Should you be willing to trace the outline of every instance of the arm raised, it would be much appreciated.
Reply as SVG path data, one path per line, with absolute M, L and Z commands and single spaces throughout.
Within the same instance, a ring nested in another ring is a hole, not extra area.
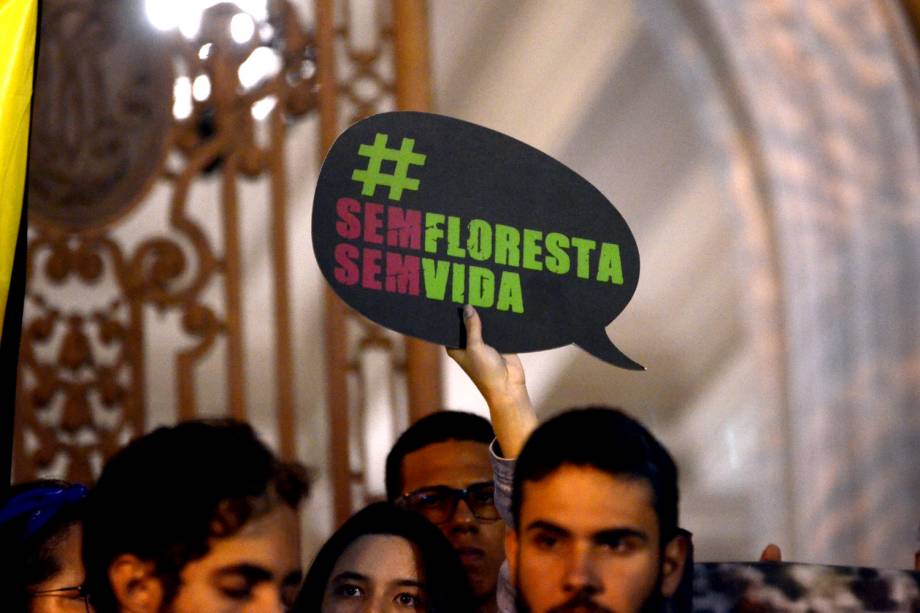
M 467 336 L 466 348 L 460 349 L 448 349 L 447 353 L 466 373 L 477 387 L 489 406 L 493 427 L 503 454 L 508 459 L 517 457 L 528 437 L 537 424 L 537 418 L 526 388 L 524 371 L 519 357 L 514 354 L 501 354 L 482 340 L 482 324 L 478 314 L 472 306 L 465 304 L 463 312 Z

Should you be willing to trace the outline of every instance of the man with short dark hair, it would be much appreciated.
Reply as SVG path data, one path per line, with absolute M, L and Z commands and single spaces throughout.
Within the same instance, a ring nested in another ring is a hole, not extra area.
M 680 582 L 687 551 L 687 540 L 677 532 L 678 498 L 676 466 L 667 451 L 641 424 L 619 411 L 600 407 L 570 410 L 544 423 L 532 433 L 516 463 L 512 493 L 512 508 L 515 530 L 508 533 L 506 548 L 512 576 L 517 587 L 517 613 L 580 610 L 617 611 L 661 611 L 666 598 L 674 594 Z
M 302 467 L 279 461 L 246 424 L 223 420 L 188 422 L 156 430 L 131 442 L 107 462 L 95 487 L 90 492 L 84 530 L 84 552 L 89 590 L 98 613 L 214 612 L 251 613 L 282 612 L 293 601 L 301 580 L 300 538 L 298 507 L 309 487 Z
M 500 449 L 493 449 L 497 507 L 504 512 L 509 509 L 506 551 L 515 591 L 504 580 L 498 594 L 501 612 L 630 611 L 662 611 L 679 587 L 690 547 L 688 534 L 677 529 L 677 476 L 674 462 L 655 438 L 638 422 L 614 409 L 594 408 L 566 413 L 533 430 L 537 420 L 525 386 L 523 367 L 516 355 L 501 355 L 483 342 L 479 317 L 470 306 L 463 308 L 468 341 L 465 349 L 447 351 L 476 384 L 489 405 Z M 688 608 L 683 600 L 677 610 Z
M 389 452 L 386 461 L 385 485 L 388 500 L 393 501 L 403 495 L 404 485 L 405 459 L 409 455 L 432 445 L 447 442 L 469 442 L 482 444 L 487 446 L 495 439 L 491 424 L 483 417 L 470 413 L 458 411 L 441 411 L 427 415 L 418 420 L 400 435 Z
M 494 434 L 488 421 L 474 414 L 452 411 L 442 411 L 424 417 L 408 428 L 399 438 L 388 455 L 386 465 L 386 486 L 388 499 L 400 506 L 418 511 L 441 529 L 450 541 L 463 563 L 480 606 L 480 613 L 496 612 L 496 588 L 500 567 L 504 557 L 505 526 L 494 505 L 494 489 L 489 450 Z

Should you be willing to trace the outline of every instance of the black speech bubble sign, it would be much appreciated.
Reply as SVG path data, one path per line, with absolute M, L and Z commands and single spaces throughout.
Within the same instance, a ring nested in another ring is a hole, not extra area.
M 604 327 L 621 313 L 635 292 L 639 276 L 639 252 L 634 238 L 623 217 L 597 189 L 569 168 L 534 148 L 498 132 L 450 117 L 418 112 L 394 112 L 373 116 L 350 127 L 334 143 L 324 162 L 315 193 L 312 224 L 313 247 L 321 270 L 336 293 L 352 308 L 388 329 L 456 348 L 465 344 L 457 308 L 464 303 L 474 304 L 483 320 L 484 340 L 501 352 L 531 352 L 573 343 L 606 362 L 628 369 L 643 369 L 609 341 Z

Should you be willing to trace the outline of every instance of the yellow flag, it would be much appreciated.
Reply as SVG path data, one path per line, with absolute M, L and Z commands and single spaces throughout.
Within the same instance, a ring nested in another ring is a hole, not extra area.
M 0 331 L 3 323 L 24 196 L 29 129 L 30 105 L 32 93 L 34 55 L 37 20 L 37 0 L 0 0 Z

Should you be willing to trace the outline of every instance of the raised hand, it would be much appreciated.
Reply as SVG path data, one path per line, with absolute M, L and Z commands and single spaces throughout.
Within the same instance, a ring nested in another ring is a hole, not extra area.
M 536 427 L 537 419 L 526 388 L 524 371 L 519 357 L 514 354 L 501 354 L 482 340 L 482 322 L 472 306 L 465 304 L 463 313 L 467 336 L 465 349 L 447 349 L 447 353 L 466 373 L 477 387 L 489 406 L 494 429 L 504 456 L 508 458 L 517 457 L 531 431 Z

